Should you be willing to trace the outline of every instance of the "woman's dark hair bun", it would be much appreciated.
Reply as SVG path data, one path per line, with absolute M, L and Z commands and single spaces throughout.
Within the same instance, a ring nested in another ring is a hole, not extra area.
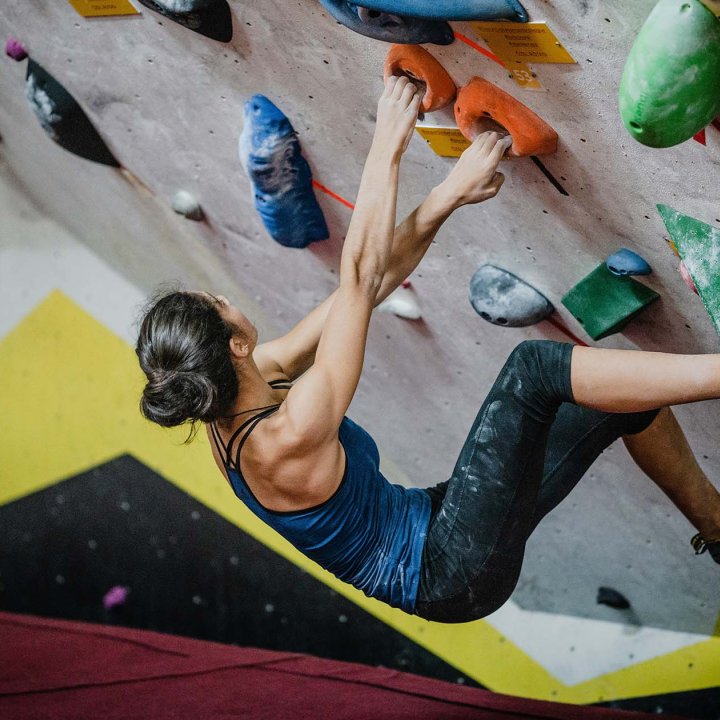
M 148 381 L 141 398 L 140 407 L 142 414 L 149 420 L 165 427 L 173 427 L 189 421 L 212 422 L 228 412 L 237 396 L 238 384 L 236 372 L 230 356 L 229 341 L 238 330 L 222 318 L 215 304 L 210 298 L 198 293 L 173 291 L 153 301 L 143 317 L 136 347 L 139 363 Z
M 141 402 L 142 414 L 150 420 L 166 427 L 178 426 L 189 419 L 211 421 L 217 416 L 212 411 L 216 408 L 218 396 L 217 387 L 205 376 L 197 372 L 179 371 L 161 371 L 153 372 L 144 390 Z

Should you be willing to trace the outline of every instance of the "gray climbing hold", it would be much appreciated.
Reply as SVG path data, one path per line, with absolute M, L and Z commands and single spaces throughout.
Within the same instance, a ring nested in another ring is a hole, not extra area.
M 172 207 L 175 212 L 184 216 L 189 219 L 200 221 L 204 219 L 204 213 L 200 204 L 196 197 L 191 193 L 184 190 L 179 190 L 175 195 L 172 201 Z
M 608 587 L 599 587 L 596 602 L 600 604 L 606 605 L 615 609 L 620 609 L 624 610 L 630 608 L 630 602 L 620 592 Z
M 648 275 L 652 273 L 650 265 L 638 254 L 626 248 L 622 248 L 609 257 L 606 262 L 606 266 L 614 275 L 621 276 Z
M 470 288 L 470 301 L 473 307 L 482 318 L 493 324 L 508 327 L 524 327 L 533 325 L 545 319 L 554 311 L 554 307 L 547 298 L 533 287 L 508 271 L 486 263 L 479 267 L 471 279 Z

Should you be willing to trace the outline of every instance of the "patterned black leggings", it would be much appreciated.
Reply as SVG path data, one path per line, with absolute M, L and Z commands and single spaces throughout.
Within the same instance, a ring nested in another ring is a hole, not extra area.
M 517 584 L 527 539 L 542 518 L 568 495 L 597 457 L 618 437 L 643 431 L 653 420 L 659 411 L 615 414 L 586 409 L 573 404 L 570 380 L 570 368 L 573 345 L 544 340 L 523 342 L 512 352 L 480 410 L 465 443 L 450 480 L 428 490 L 433 508 L 424 554 L 415 613 L 424 618 L 443 622 L 466 622 L 487 616 L 505 603 Z

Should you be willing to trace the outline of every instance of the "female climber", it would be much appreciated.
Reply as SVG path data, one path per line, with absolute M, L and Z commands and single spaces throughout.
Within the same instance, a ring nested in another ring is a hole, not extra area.
M 204 292 L 173 292 L 156 300 L 142 321 L 136 351 L 147 380 L 140 409 L 148 419 L 168 428 L 188 421 L 205 423 L 216 462 L 238 497 L 259 517 L 320 565 L 370 596 L 427 619 L 446 622 L 468 622 L 493 612 L 507 600 L 516 585 L 527 539 L 541 518 L 566 496 L 605 447 L 621 436 L 640 467 L 662 488 L 699 531 L 693 540 L 697 552 L 707 548 L 720 563 L 720 496 L 699 468 L 668 405 L 720 397 L 720 355 L 684 356 L 649 352 L 594 349 L 549 341 L 524 341 L 512 352 L 478 414 L 449 480 L 428 490 L 391 485 L 380 473 L 377 446 L 368 433 L 345 416 L 361 375 L 371 312 L 417 266 L 444 220 L 458 207 L 494 197 L 504 181 L 496 169 L 511 140 L 492 132 L 479 135 L 446 178 L 407 219 L 393 231 L 400 159 L 413 132 L 420 95 L 406 77 L 391 77 L 379 100 L 376 127 L 342 254 L 339 288 L 286 335 L 258 346 L 255 326 L 225 298 Z

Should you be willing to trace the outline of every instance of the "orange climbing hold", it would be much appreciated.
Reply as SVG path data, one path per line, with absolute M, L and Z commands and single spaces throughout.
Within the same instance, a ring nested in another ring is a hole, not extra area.
M 491 82 L 479 77 L 474 77 L 458 91 L 455 107 L 455 116 L 458 127 L 466 138 L 472 141 L 477 134 L 487 130 L 505 131 L 511 135 L 513 143 L 507 153 L 509 157 L 544 155 L 555 153 L 557 149 L 558 136 L 555 130 L 523 104 Z
M 431 112 L 447 106 L 455 99 L 457 90 L 455 83 L 445 69 L 435 57 L 419 45 L 395 44 L 391 48 L 386 58 L 384 66 L 384 76 L 385 80 L 394 75 L 405 75 L 416 81 L 420 82 L 425 91 L 421 105 L 421 112 Z

